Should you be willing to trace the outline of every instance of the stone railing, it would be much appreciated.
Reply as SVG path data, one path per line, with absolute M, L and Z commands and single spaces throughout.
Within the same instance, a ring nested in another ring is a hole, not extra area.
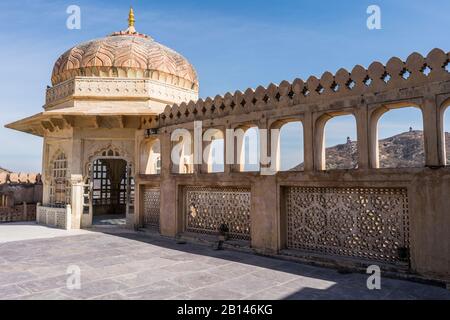
M 50 107 L 70 98 L 76 97 L 83 98 L 116 98 L 147 99 L 152 98 L 164 101 L 186 101 L 198 99 L 198 94 L 193 90 L 185 89 L 169 84 L 162 83 L 156 80 L 148 79 L 107 78 L 93 77 L 75 77 L 74 79 L 68 80 L 48 89 L 46 93 L 46 106 Z
M 236 115 L 259 111 L 277 109 L 303 104 L 313 104 L 340 98 L 376 94 L 394 89 L 403 89 L 431 83 L 450 80 L 449 65 L 450 54 L 438 49 L 434 49 L 425 57 L 417 53 L 413 53 L 404 61 L 396 57 L 391 58 L 385 66 L 379 62 L 373 62 L 367 69 L 359 65 L 355 66 L 350 73 L 347 69 L 341 69 L 334 74 L 326 71 L 319 79 L 313 76 L 309 77 L 307 81 L 297 79 L 292 82 L 284 81 L 277 85 L 272 83 L 266 88 L 259 86 L 254 90 L 250 88 L 242 92 L 227 93 L 223 96 L 219 95 L 178 105 L 168 105 L 160 116 L 162 126 L 205 119 L 218 118 L 229 115 Z
M 31 204 L 24 203 L 10 207 L 0 207 L 0 222 L 13 222 L 32 221 L 36 219 L 36 204 Z
M 43 206 L 38 204 L 36 212 L 36 221 L 38 224 L 55 227 L 63 229 L 70 230 L 71 228 L 71 207 L 72 206 L 68 205 L 62 208 Z
M 64 99 L 74 95 L 75 91 L 75 79 L 71 79 L 61 83 L 56 86 L 52 87 L 48 87 L 46 93 L 46 105 L 50 105 L 56 102 Z

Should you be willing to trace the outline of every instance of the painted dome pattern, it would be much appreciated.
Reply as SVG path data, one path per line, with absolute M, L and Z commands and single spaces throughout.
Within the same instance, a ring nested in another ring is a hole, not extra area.
M 196 71 L 186 58 L 173 50 L 157 42 L 149 36 L 135 32 L 133 21 L 133 25 L 125 31 L 117 32 L 104 38 L 92 40 L 78 45 L 72 48 L 59 57 L 54 66 L 52 74 L 52 84 L 56 85 L 77 76 L 110 77 L 145 78 L 160 80 L 181 87 L 198 90 L 198 80 Z

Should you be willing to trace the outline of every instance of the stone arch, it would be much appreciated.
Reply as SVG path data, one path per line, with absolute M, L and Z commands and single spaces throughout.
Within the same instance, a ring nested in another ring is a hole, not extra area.
M 381 119 L 384 115 L 390 111 L 395 109 L 410 108 L 418 108 L 421 112 L 422 122 L 424 127 L 424 111 L 422 106 L 419 102 L 407 101 L 400 102 L 389 104 L 384 104 L 373 109 L 369 114 L 369 133 L 368 137 L 369 141 L 369 160 L 372 168 L 380 168 L 380 161 L 379 138 L 379 124 Z
M 122 159 L 126 161 L 131 167 L 134 167 L 134 163 L 133 158 L 126 151 L 112 143 L 111 143 L 99 148 L 90 155 L 84 166 L 85 174 L 88 174 L 89 170 L 89 165 L 94 161 L 99 158 L 111 158 Z
M 171 172 L 178 174 L 189 174 L 193 173 L 194 169 L 193 160 L 193 134 L 189 130 L 185 129 L 177 129 L 171 133 Z
M 283 166 L 283 161 L 287 159 L 283 155 L 283 138 L 284 134 L 283 130 L 288 126 L 295 123 L 300 123 L 300 129 L 302 139 L 300 143 L 300 154 L 303 155 L 304 149 L 304 133 L 303 116 L 298 116 L 296 117 L 292 117 L 277 119 L 271 123 L 270 128 L 268 141 L 269 145 L 269 151 L 271 158 L 271 167 L 277 171 L 283 171 L 287 170 L 287 166 Z M 303 165 L 304 159 L 300 156 L 298 160 L 300 161 L 296 166 L 292 168 L 296 171 L 303 171 Z
M 161 169 L 161 144 L 159 138 L 153 138 L 142 141 L 139 152 L 139 174 L 159 174 Z
M 207 173 L 224 172 L 225 156 L 225 136 L 223 130 L 216 128 L 208 128 L 203 132 L 202 136 L 202 140 L 203 160 L 202 171 Z M 221 142 L 216 140 L 223 140 Z M 216 156 L 218 152 L 220 154 L 217 156 Z M 218 150 L 220 148 L 223 150 Z
M 438 141 L 439 148 L 438 152 L 442 163 L 447 166 L 450 165 L 450 159 L 448 160 L 449 155 L 450 157 L 450 147 L 447 149 L 447 140 L 450 146 L 450 137 L 447 137 L 446 133 L 446 129 L 449 129 L 450 127 L 446 128 L 446 115 L 450 118 L 450 98 L 446 98 L 439 106 L 438 115 L 438 130 L 439 134 Z M 448 121 L 450 124 L 450 119 Z
M 327 170 L 326 151 L 326 145 L 325 132 L 327 123 L 332 119 L 342 116 L 351 116 L 354 118 L 356 127 L 357 129 L 358 122 L 357 124 L 358 119 L 356 115 L 353 110 L 346 111 L 331 112 L 328 112 L 318 116 L 315 122 L 314 135 L 314 156 L 315 166 L 316 170 Z M 338 169 L 355 169 L 355 167 L 346 166 Z M 358 164 L 356 160 L 356 168 Z M 357 158 L 358 153 L 356 153 Z
M 59 146 L 49 153 L 49 161 L 47 162 L 47 166 L 45 171 L 45 175 L 44 179 L 48 182 L 50 181 L 52 176 L 53 164 L 56 159 L 62 154 L 67 158 L 67 152 L 60 146 Z M 68 172 L 69 174 L 69 169 Z
M 249 122 L 234 126 L 233 128 L 234 141 L 234 158 L 233 156 L 235 171 L 239 172 L 252 171 L 260 171 L 259 150 L 259 145 L 258 141 L 259 137 L 259 127 L 257 123 L 253 122 Z M 249 130 L 255 130 L 256 137 L 256 141 L 251 142 L 248 136 Z M 250 163 L 255 165 L 255 170 L 246 170 L 246 159 L 247 155 Z M 247 144 L 249 148 L 248 156 L 245 150 Z M 251 151 L 257 153 L 252 156 Z M 256 164 L 253 163 L 253 160 L 256 160 Z M 249 149 L 253 146 L 252 150 Z
M 123 148 L 124 147 L 112 142 L 100 145 L 94 144 L 87 153 L 89 155 L 86 159 L 84 170 L 83 180 L 85 183 L 89 182 L 89 190 L 85 189 L 85 193 L 89 192 L 89 208 L 85 202 L 84 212 L 90 215 L 88 219 L 92 219 L 95 214 L 108 214 L 114 212 L 127 215 L 129 210 L 133 210 L 135 185 L 134 178 L 134 158 Z M 87 222 L 88 225 L 93 222 Z
M 62 149 L 58 148 L 54 153 L 49 164 L 48 176 L 49 186 L 49 204 L 59 206 L 63 206 L 70 203 L 70 184 L 69 173 L 68 158 L 66 154 Z

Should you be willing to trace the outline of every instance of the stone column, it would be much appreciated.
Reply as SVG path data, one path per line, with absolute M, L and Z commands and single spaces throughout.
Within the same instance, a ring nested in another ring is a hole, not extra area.
M 135 184 L 134 189 L 135 187 L 134 194 L 134 219 L 133 223 L 135 228 L 139 228 L 143 227 L 143 207 L 141 203 L 141 194 L 143 186 L 139 183 L 141 183 L 139 176 L 135 176 Z
M 229 132 L 228 140 L 233 142 L 232 159 L 232 165 L 230 162 L 230 170 L 233 172 L 240 172 L 244 171 L 245 167 L 244 136 L 246 131 L 250 127 L 238 127 L 234 126 L 229 128 L 233 129 L 233 133 Z M 231 146 L 228 147 L 231 149 Z M 231 157 L 231 153 L 229 156 Z
M 134 169 L 133 176 L 135 180 L 134 203 L 134 222 L 133 222 L 136 227 L 143 227 L 143 208 L 141 205 L 141 185 L 140 176 L 141 172 L 145 174 L 145 170 L 146 169 L 142 168 L 143 163 L 142 158 L 146 150 L 142 150 L 143 141 L 145 130 L 136 130 L 135 135 L 135 151 L 134 155 L 135 163 Z
M 171 173 L 171 149 L 170 132 L 165 132 L 161 134 L 161 158 L 162 162 L 161 166 L 160 205 L 160 231 L 162 235 L 175 237 L 181 230 L 181 222 L 179 218 L 177 202 L 177 190 L 176 183 Z
M 212 161 L 211 151 L 212 141 L 203 141 L 202 139 L 202 151 L 203 149 L 202 156 L 202 164 L 198 167 L 200 167 L 200 169 L 199 173 L 210 173 L 212 170 L 212 163 L 209 162 Z M 209 153 L 207 155 L 206 160 L 204 155 L 206 154 L 209 149 Z
M 367 106 L 364 105 L 357 108 L 355 114 L 354 114 L 356 122 L 357 130 L 357 141 L 358 163 L 358 169 L 369 169 L 369 154 L 370 150 L 369 141 L 369 132 L 368 111 Z
M 273 175 L 280 171 L 281 164 L 280 143 L 280 126 L 276 124 L 270 127 L 263 123 L 259 129 L 259 136 L 260 144 L 259 148 L 260 156 L 260 168 L 261 174 L 266 175 Z
M 65 229 L 67 230 L 71 230 L 72 228 L 72 214 L 71 205 L 69 204 L 67 205 L 66 206 L 66 212 L 65 210 L 66 218 L 66 225 Z
M 441 166 L 445 165 L 445 159 L 442 158 L 441 153 L 439 149 L 439 137 L 441 134 L 439 131 L 439 112 L 438 107 L 436 102 L 436 98 L 434 95 L 424 97 L 422 109 L 423 118 L 424 126 L 424 137 L 425 159 L 425 166 Z
M 26 221 L 27 221 L 27 203 L 25 202 L 23 202 L 23 220 Z
M 311 112 L 307 111 L 305 114 L 304 119 L 302 125 L 303 125 L 304 139 L 304 171 L 309 172 L 314 170 L 314 136 L 313 132 L 314 128 L 313 123 L 313 117 Z
M 40 215 L 40 211 L 41 203 L 38 202 L 36 205 L 36 221 L 37 225 L 39 223 Z
M 368 128 L 368 133 L 367 137 L 368 141 L 369 161 L 369 168 L 380 168 L 379 151 L 378 126 L 379 121 L 383 114 L 389 111 L 387 107 L 382 104 L 378 105 L 369 106 L 367 110 Z
M 80 229 L 81 225 L 81 220 L 83 212 L 83 201 L 84 203 L 83 194 L 83 190 L 84 186 L 83 179 L 82 175 L 76 174 L 72 174 L 70 182 L 71 182 L 71 220 L 70 225 L 71 223 L 71 228 L 76 229 Z
M 200 172 L 205 172 L 203 157 L 203 130 L 201 121 L 194 121 L 194 127 L 190 134 L 192 142 L 191 148 L 192 150 L 183 150 L 182 159 L 188 154 L 192 151 L 192 164 L 189 166 L 192 166 L 192 173 L 197 174 L 202 173 Z M 184 166 L 184 159 L 180 164 L 180 166 Z M 183 170 L 179 170 L 179 172 L 183 172 Z
M 42 204 L 46 205 L 49 203 L 50 199 L 50 188 L 49 183 L 51 182 L 46 178 L 51 175 L 50 168 L 49 150 L 49 146 L 47 143 L 47 138 L 44 137 L 43 142 L 42 166 L 42 174 L 41 178 L 43 186 L 42 187 Z
M 326 170 L 326 159 L 325 136 L 325 126 L 328 120 L 329 120 L 333 117 L 330 115 L 325 113 L 325 114 L 314 116 L 312 117 L 313 125 L 313 139 L 314 161 L 314 169 L 319 171 Z
M 268 128 L 267 134 L 268 138 L 267 141 L 270 158 L 270 164 L 269 173 L 275 174 L 281 170 L 281 145 L 280 126 L 275 126 Z
M 262 176 L 258 178 L 258 182 L 252 185 L 251 196 L 251 245 L 257 252 L 267 254 L 273 254 L 278 252 L 280 244 L 280 227 L 279 198 L 278 187 L 276 182 L 276 178 L 273 174 L 272 176 Z
M 72 142 L 70 156 L 71 154 L 71 158 L 68 161 L 69 167 L 71 174 L 77 174 L 82 175 L 83 173 L 83 154 L 84 146 L 83 148 L 84 143 L 82 139 L 77 137 L 74 135 Z M 76 132 L 77 135 L 80 132 Z
M 234 131 L 230 129 L 232 128 L 229 126 L 225 128 L 224 136 L 225 134 L 224 143 L 224 173 L 226 174 L 230 174 L 233 170 L 233 166 L 235 162 L 235 153 L 236 147 L 234 139 Z

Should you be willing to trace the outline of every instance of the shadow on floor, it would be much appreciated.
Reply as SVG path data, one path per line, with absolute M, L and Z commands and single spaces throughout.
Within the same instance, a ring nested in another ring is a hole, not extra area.
M 126 225 L 126 216 L 123 214 L 111 214 L 107 215 L 102 215 L 94 216 L 93 219 L 93 225 L 98 227 L 99 226 L 121 226 L 125 227 Z
M 191 254 L 200 255 L 258 267 L 271 270 L 267 274 L 268 278 L 287 277 L 292 274 L 297 277 L 287 284 L 293 289 L 282 299 L 292 300 L 313 299 L 324 299 L 328 300 L 339 299 L 365 299 L 369 300 L 388 299 L 443 299 L 450 300 L 450 291 L 443 288 L 409 281 L 381 277 L 381 290 L 369 290 L 366 285 L 369 275 L 308 265 L 300 263 L 232 250 L 215 250 L 212 245 L 202 245 L 195 243 L 178 242 L 174 239 L 163 237 L 155 233 L 150 234 L 142 232 L 127 231 L 120 228 L 99 230 L 94 228 L 93 231 L 151 244 L 164 248 Z M 269 288 L 262 296 L 263 299 L 272 299 L 276 296 L 280 296 L 280 292 L 273 288 Z

